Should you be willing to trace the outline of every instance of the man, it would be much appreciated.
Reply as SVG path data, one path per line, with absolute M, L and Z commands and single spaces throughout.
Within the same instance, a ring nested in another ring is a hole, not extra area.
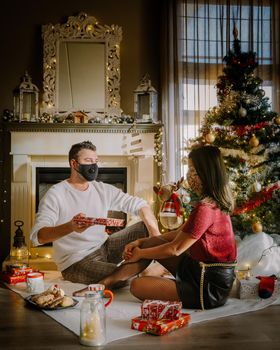
M 71 169 L 70 178 L 51 187 L 40 202 L 34 226 L 31 231 L 30 238 L 35 246 L 47 243 L 53 242 L 54 254 L 54 259 L 64 278 L 73 282 L 87 284 L 96 283 L 113 272 L 122 259 L 122 255 L 125 245 L 139 238 L 160 235 L 156 219 L 146 201 L 137 197 L 133 197 L 111 185 L 95 181 L 98 173 L 98 158 L 95 145 L 88 141 L 72 145 L 69 154 L 69 162 Z M 82 217 L 106 218 L 108 210 L 114 210 L 139 215 L 142 221 L 109 236 L 105 231 L 105 226 L 99 225 L 93 225 L 90 221 L 83 222 Z

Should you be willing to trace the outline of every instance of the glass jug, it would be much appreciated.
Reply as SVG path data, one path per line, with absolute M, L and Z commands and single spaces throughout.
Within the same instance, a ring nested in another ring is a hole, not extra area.
M 106 343 L 106 312 L 105 308 L 112 302 L 113 297 L 113 293 L 108 290 L 103 290 L 105 289 L 104 285 L 100 284 L 95 284 L 88 287 L 89 291 L 85 295 L 85 299 L 82 304 L 80 314 L 80 344 L 88 346 L 97 346 L 102 345 Z M 109 294 L 109 301 L 106 303 L 104 303 L 103 298 Z

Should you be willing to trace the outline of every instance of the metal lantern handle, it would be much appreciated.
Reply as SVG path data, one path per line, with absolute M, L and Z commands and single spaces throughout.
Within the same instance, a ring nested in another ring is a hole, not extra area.
M 24 224 L 24 222 L 20 220 L 16 220 L 14 223 L 14 225 L 18 227 L 19 228 L 23 226 Z

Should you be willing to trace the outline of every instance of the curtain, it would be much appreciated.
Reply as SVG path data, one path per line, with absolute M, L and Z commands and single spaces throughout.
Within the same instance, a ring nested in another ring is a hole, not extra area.
M 167 0 L 163 2 L 162 49 L 162 117 L 165 133 L 165 157 L 166 161 L 164 172 L 166 182 L 176 181 L 185 174 L 186 168 L 182 161 L 187 153 L 188 140 L 198 136 L 201 123 L 207 110 L 217 104 L 215 85 L 224 66 L 223 59 L 232 45 L 233 39 L 233 28 L 237 27 L 242 51 L 252 50 L 257 53 L 259 64 L 256 74 L 263 80 L 263 87 L 272 104 L 272 109 L 278 112 L 280 103 L 279 46 L 280 27 L 279 20 L 279 1 L 264 0 Z
M 161 182 L 166 183 L 175 181 L 180 175 L 176 164 L 180 163 L 180 147 L 181 134 L 180 136 L 182 121 L 182 95 L 180 92 L 182 85 L 179 81 L 181 75 L 180 71 L 181 61 L 179 57 L 178 45 L 179 45 L 178 35 L 181 31 L 178 27 L 178 9 L 181 4 L 177 1 L 171 1 L 165 0 L 162 4 L 162 17 L 161 29 L 162 33 L 161 42 L 164 45 L 161 45 L 161 78 L 162 84 L 161 97 L 162 105 L 161 113 L 164 126 L 163 145 L 163 157 Z
M 272 49 L 273 47 L 272 54 L 272 61 L 273 67 L 272 65 L 273 98 L 273 104 L 274 110 L 280 113 L 280 19 L 279 21 L 280 13 L 280 5 L 279 1 L 273 1 L 272 8 Z

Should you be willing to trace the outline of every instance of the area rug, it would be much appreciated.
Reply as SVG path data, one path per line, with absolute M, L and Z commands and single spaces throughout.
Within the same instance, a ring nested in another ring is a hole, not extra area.
M 116 291 L 113 303 L 106 309 L 107 337 L 107 342 L 111 342 L 120 339 L 140 334 L 140 332 L 130 329 L 131 319 L 140 315 L 140 301 L 132 296 L 127 288 Z M 225 305 L 219 308 L 205 311 L 184 309 L 183 311 L 190 314 L 191 319 L 190 324 L 201 322 L 248 312 L 256 311 L 267 307 L 271 305 L 280 304 L 280 297 L 274 296 L 268 299 L 253 299 L 241 300 L 235 297 L 231 297 Z M 77 335 L 79 335 L 80 319 L 80 308 L 83 298 L 74 297 L 80 302 L 76 306 L 64 310 L 42 311 L 46 314 L 70 330 Z M 45 289 L 54 284 L 58 284 L 65 291 L 67 295 L 71 296 L 74 291 L 85 287 L 81 284 L 76 284 L 63 280 L 59 272 L 53 271 L 45 271 Z M 26 291 L 26 283 L 19 283 L 13 286 L 6 285 L 12 290 L 25 298 L 29 295 Z

